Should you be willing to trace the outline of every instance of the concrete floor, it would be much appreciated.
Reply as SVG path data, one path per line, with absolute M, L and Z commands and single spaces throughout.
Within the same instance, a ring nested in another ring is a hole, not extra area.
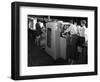
M 42 49 L 40 47 L 36 46 L 35 41 L 35 35 L 32 31 L 28 31 L 28 64 L 29 68 L 31 66 L 46 66 L 50 65 L 48 66 L 53 65 L 69 65 L 83 64 L 87 64 L 87 55 L 81 55 L 79 56 L 79 60 L 74 62 L 75 63 L 71 64 L 70 62 L 67 61 L 69 60 L 64 60 L 60 58 L 56 60 L 55 60 L 50 56 Z

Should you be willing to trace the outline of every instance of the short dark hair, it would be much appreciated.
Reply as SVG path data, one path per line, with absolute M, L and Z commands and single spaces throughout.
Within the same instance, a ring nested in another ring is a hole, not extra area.
M 86 21 L 84 20 L 81 21 L 82 24 L 86 24 Z
M 37 22 L 40 22 L 40 19 L 37 19 Z

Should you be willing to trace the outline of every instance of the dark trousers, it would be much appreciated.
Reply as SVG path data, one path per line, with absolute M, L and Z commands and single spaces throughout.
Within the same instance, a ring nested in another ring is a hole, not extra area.
M 84 44 L 85 38 L 83 37 L 81 37 L 75 34 L 72 35 L 67 37 L 66 41 L 67 45 L 65 46 L 67 46 L 66 51 L 66 55 L 67 59 L 78 60 L 79 58 L 79 53 L 77 49 L 78 46 L 82 46 L 83 42 Z
M 78 60 L 79 55 L 78 54 L 77 50 L 79 37 L 75 34 L 73 34 L 70 39 L 70 58 L 74 60 Z

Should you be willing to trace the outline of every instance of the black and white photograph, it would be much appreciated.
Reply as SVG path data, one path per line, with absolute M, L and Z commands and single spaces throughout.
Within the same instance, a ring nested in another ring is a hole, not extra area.
M 12 40 L 11 56 L 12 54 L 11 61 L 11 69 L 12 75 L 11 73 L 11 78 L 15 80 L 33 79 L 48 78 L 65 77 L 82 76 L 93 75 L 97 75 L 97 7 L 89 6 L 70 5 L 52 4 L 39 3 L 23 2 L 13 2 L 12 5 L 12 32 L 11 34 Z
M 84 64 L 88 64 L 87 58 L 88 56 L 88 18 L 86 17 L 79 17 L 57 16 L 39 15 L 29 15 L 27 16 L 28 32 L 28 66 L 40 66 L 57 65 L 71 65 Z

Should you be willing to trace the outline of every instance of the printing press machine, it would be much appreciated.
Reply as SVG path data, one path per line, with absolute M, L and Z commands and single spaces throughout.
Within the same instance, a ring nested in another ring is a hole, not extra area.
M 67 41 L 66 43 L 66 38 L 61 37 L 61 30 L 63 26 L 63 25 L 68 24 L 70 23 L 64 22 L 66 23 L 54 22 L 48 22 L 46 25 L 46 31 L 47 29 L 46 34 L 46 46 L 45 51 L 55 60 L 59 58 L 61 58 L 65 60 L 67 55 L 66 54 L 66 50 L 67 46 L 66 48 Z

